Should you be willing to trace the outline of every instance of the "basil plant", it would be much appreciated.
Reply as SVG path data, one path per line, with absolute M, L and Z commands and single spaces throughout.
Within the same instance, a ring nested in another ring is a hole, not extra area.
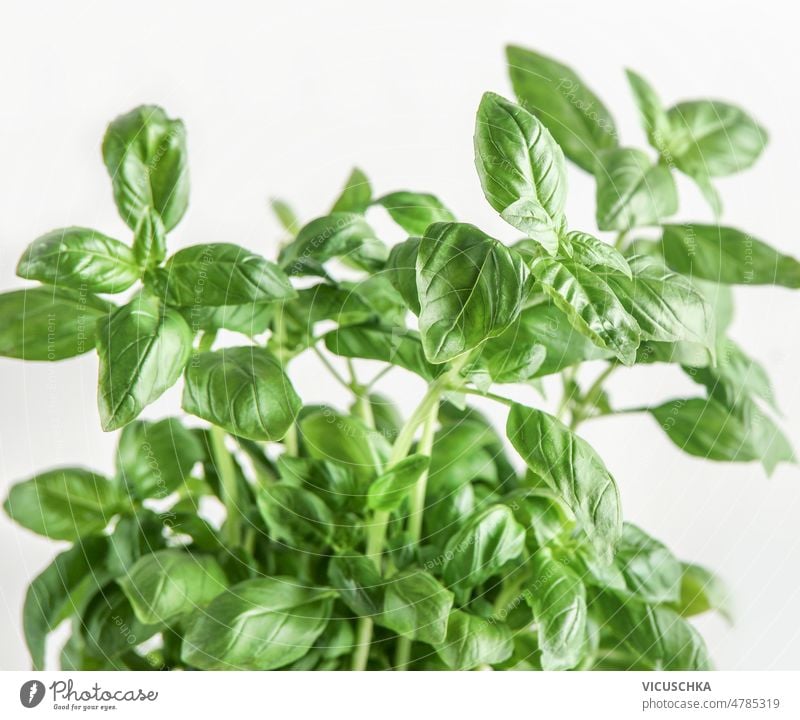
M 765 370 L 728 336 L 734 284 L 800 287 L 800 263 L 738 228 L 678 219 L 677 173 L 695 181 L 718 219 L 723 207 L 712 182 L 754 164 L 766 144 L 767 133 L 740 107 L 701 99 L 665 107 L 649 83 L 632 71 L 627 75 L 651 148 L 622 146 L 611 112 L 572 70 L 532 51 L 510 46 L 507 58 L 516 101 L 488 92 L 477 109 L 474 143 L 477 177 L 488 203 L 510 227 L 507 241 L 498 240 L 453 212 L 435 195 L 403 190 L 377 196 L 363 172 L 355 169 L 329 211 L 303 225 L 285 202 L 272 201 L 287 236 L 275 261 L 231 242 L 196 245 L 170 252 L 168 235 L 187 211 L 189 187 L 185 126 L 155 106 L 142 106 L 112 121 L 101 146 L 116 205 L 131 234 L 122 240 L 83 226 L 54 230 L 33 241 L 17 265 L 18 276 L 35 284 L 0 295 L 0 355 L 31 361 L 57 361 L 96 350 L 99 366 L 98 405 L 101 428 L 120 432 L 113 476 L 77 466 L 51 469 L 12 486 L 4 510 L 26 529 L 71 544 L 31 582 L 24 605 L 24 633 L 35 668 L 44 668 L 48 635 L 65 621 L 71 630 L 59 658 L 64 669 L 422 669 L 707 669 L 712 665 L 703 639 L 687 618 L 710 610 L 727 616 L 727 591 L 710 570 L 676 557 L 665 545 L 624 519 L 616 477 L 578 431 L 583 423 L 620 412 L 650 414 L 642 433 L 662 431 L 682 452 L 718 462 L 761 462 L 768 474 L 795 455 L 775 422 L 775 400 Z M 652 406 L 618 408 L 604 389 L 609 375 L 656 362 L 674 364 L 698 384 L 697 392 Z M 303 353 L 313 353 L 353 398 L 348 406 L 309 405 L 286 370 Z M 597 231 L 616 233 L 607 241 L 567 219 L 567 160 L 595 177 Z M 407 419 L 375 385 L 390 370 L 416 374 L 428 387 Z M 142 412 L 176 382 L 182 384 L 182 410 L 161 420 L 141 420 Z M 555 374 L 564 384 L 558 410 L 525 388 Z M 408 238 L 389 248 L 369 223 L 384 211 Z M 472 396 L 497 402 L 507 414 L 506 428 L 496 428 L 468 402 Z

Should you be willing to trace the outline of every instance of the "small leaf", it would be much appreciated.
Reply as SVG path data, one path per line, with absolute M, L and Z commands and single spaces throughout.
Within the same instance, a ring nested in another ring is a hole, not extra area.
M 184 214 L 188 205 L 189 187 L 185 128 L 181 121 L 168 118 L 163 109 L 156 106 L 141 106 L 115 119 L 109 126 L 103 141 L 103 158 L 112 181 L 115 202 L 122 218 L 130 228 L 135 230 L 142 214 L 149 208 L 155 209 L 161 217 L 166 231 L 172 230 Z
M 278 360 L 264 348 L 248 346 L 226 348 L 218 351 L 201 353 L 195 356 L 187 368 L 182 406 L 185 411 L 202 418 L 226 430 L 230 433 L 254 440 L 279 440 L 283 438 L 300 410 L 301 402 Z
M 408 456 L 382 474 L 368 487 L 367 506 L 373 510 L 390 511 L 397 509 L 428 468 L 431 459 L 425 455 L 413 454 Z
M 581 524 L 603 560 L 610 561 L 622 531 L 620 499 L 616 483 L 597 454 L 587 443 L 550 415 L 515 403 L 510 410 L 506 432 L 508 438 L 531 470 L 543 479 L 565 501 Z
M 649 536 L 637 527 L 629 523 L 624 523 L 622 536 L 618 545 L 615 561 L 620 568 L 625 579 L 628 590 L 639 599 L 652 603 L 665 603 L 677 601 L 680 595 L 681 565 L 671 552 L 661 543 Z
M 249 580 L 239 583 L 215 598 L 206 609 L 197 612 L 184 638 L 181 656 L 186 665 L 206 670 L 271 670 L 286 666 L 306 655 L 328 624 L 332 608 L 332 599 L 330 590 L 302 587 L 293 578 L 276 577 Z
M 691 564 L 682 564 L 682 576 L 679 601 L 673 604 L 673 608 L 683 617 L 690 617 L 712 610 L 718 612 L 731 624 L 733 623 L 733 614 L 730 607 L 730 595 L 729 591 L 718 577 L 702 566 Z
M 380 614 L 383 609 L 384 583 L 373 562 L 365 556 L 356 554 L 352 554 L 345 556 L 336 556 L 332 557 L 328 567 L 328 577 L 333 589 L 337 591 L 343 602 L 358 616 L 368 617 Z
M 632 272 L 628 262 L 622 254 L 612 246 L 586 233 L 574 231 L 567 234 L 566 238 L 572 249 L 574 259 L 583 265 L 598 272 L 604 269 L 608 271 L 620 273 L 632 279 Z
M 288 203 L 278 198 L 273 198 L 269 200 L 270 207 L 283 228 L 294 237 L 297 233 L 301 226 L 298 217 Z
M 139 279 L 140 271 L 133 251 L 123 243 L 91 229 L 79 227 L 71 227 L 52 231 L 34 241 L 26 250 L 18 264 L 16 272 L 19 277 L 86 292 L 101 293 L 117 293 L 128 289 Z
M 395 222 L 407 232 L 412 235 L 423 235 L 430 224 L 438 222 L 448 222 L 455 221 L 455 217 L 434 195 L 404 191 L 398 191 L 379 198 L 374 202 L 385 208 Z
M 55 539 L 74 541 L 81 537 L 100 533 L 125 506 L 124 498 L 118 485 L 102 476 L 81 468 L 60 468 L 45 472 L 12 486 L 4 506 L 6 513 L 22 526 L 40 534 Z
M 341 194 L 332 207 L 331 212 L 346 212 L 363 214 L 372 202 L 372 190 L 368 177 L 358 168 L 354 168 L 351 173 Z
M 552 255 L 558 249 L 558 237 L 565 221 L 563 212 L 566 198 L 566 174 L 563 153 L 543 124 L 526 110 L 492 93 L 485 93 L 477 113 L 475 136 L 475 161 L 482 188 L 489 203 L 506 221 L 538 242 Z
M 552 59 L 529 50 L 510 45 L 506 50 L 511 81 L 516 95 L 522 105 L 529 111 L 536 114 L 548 128 L 568 158 L 588 172 L 593 172 L 596 157 L 602 150 L 615 147 L 618 143 L 613 118 L 600 100 L 570 68 Z
M 103 430 L 109 431 L 120 428 L 137 417 L 145 407 L 158 398 L 178 380 L 188 360 L 191 350 L 191 330 L 178 311 L 161 307 L 157 299 L 143 293 L 99 322 L 97 346 L 100 363 L 98 397 L 98 404 Z
M 651 145 L 660 152 L 665 148 L 665 144 L 670 129 L 668 115 L 655 91 L 643 77 L 632 70 L 628 69 L 626 73 L 628 81 L 632 91 Z
M 386 583 L 383 612 L 377 621 L 399 634 L 412 640 L 418 640 L 432 644 L 440 644 L 445 642 L 449 615 L 453 605 L 453 594 L 441 586 L 435 578 L 426 572 L 416 570 L 395 576 Z
M 779 285 L 791 288 L 800 288 L 800 261 L 790 256 L 781 253 L 759 240 L 734 228 L 713 225 L 686 224 L 665 226 L 661 243 L 664 259 L 670 267 L 683 274 L 723 284 L 763 285 Z
M 263 489 L 257 496 L 258 507 L 272 537 L 286 544 L 296 551 L 301 552 L 330 545 L 335 527 L 334 515 L 324 501 L 311 491 L 283 483 L 277 483 Z
M 417 284 L 421 308 L 419 320 L 420 332 L 426 356 L 431 363 L 439 364 L 448 361 L 476 347 L 485 340 L 500 334 L 511 325 L 522 309 L 528 273 L 521 256 L 471 225 L 451 223 L 439 223 L 431 226 L 420 243 L 417 264 Z
M 159 265 L 164 259 L 166 255 L 166 233 L 163 223 L 159 214 L 151 208 L 146 208 L 142 213 L 134 232 L 133 254 L 139 267 L 143 269 L 151 269 Z
M 416 268 L 418 251 L 421 239 L 416 237 L 412 237 L 392 247 L 385 270 L 391 283 L 403 298 L 409 310 L 418 316 L 421 312 L 416 280 Z
M 597 185 L 596 204 L 598 229 L 624 231 L 634 228 L 659 224 L 663 219 L 675 213 L 678 208 L 677 190 L 671 172 L 666 166 L 659 164 L 654 165 L 645 153 L 632 148 L 620 148 L 600 153 L 595 170 Z

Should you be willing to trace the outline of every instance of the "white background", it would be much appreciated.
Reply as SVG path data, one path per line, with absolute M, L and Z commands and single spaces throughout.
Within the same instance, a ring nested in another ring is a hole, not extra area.
M 459 216 L 505 239 L 515 237 L 485 204 L 473 168 L 471 139 L 475 109 L 485 89 L 510 95 L 502 48 L 507 41 L 536 48 L 573 66 L 613 110 L 624 144 L 645 144 L 622 69 L 630 65 L 652 81 L 665 101 L 712 96 L 742 103 L 770 130 L 771 144 L 755 169 L 718 183 L 725 201 L 725 221 L 798 255 L 798 112 L 800 108 L 795 19 L 778 10 L 785 3 L 672 2 L 667 5 L 636 2 L 337 2 L 4 2 L 0 26 L 0 288 L 17 287 L 13 267 L 27 243 L 50 229 L 79 223 L 125 239 L 130 235 L 116 214 L 98 146 L 108 120 L 140 103 L 159 103 L 188 125 L 192 180 L 191 210 L 171 237 L 172 248 L 191 243 L 229 241 L 271 255 L 281 234 L 266 210 L 266 197 L 277 194 L 294 202 L 305 220 L 326 210 L 354 162 L 368 171 L 378 193 L 403 188 L 437 193 Z M 738 621 L 732 629 L 713 617 L 699 620 L 718 667 L 726 669 L 800 669 L 800 470 L 784 465 L 768 480 L 757 466 L 716 464 L 681 455 L 650 418 L 635 415 L 588 423 L 582 433 L 597 447 L 620 484 L 625 515 L 664 541 L 681 556 L 716 568 L 732 587 Z M 59 464 L 83 464 L 111 472 L 114 437 L 100 432 L 95 403 L 96 359 L 92 354 L 50 366 L 0 359 L 0 490 L 40 469 Z M 798 298 L 779 288 L 737 290 L 738 313 L 731 335 L 767 366 L 775 384 L 790 438 L 800 446 Z M 20 610 L 26 584 L 52 558 L 57 546 L 13 525 L 3 515 L 0 528 L 0 669 L 22 669 L 29 666 L 20 631 Z M 699 391 L 678 370 L 662 367 L 619 372 L 610 383 L 613 401 L 621 407 Z M 593 183 L 573 167 L 568 212 L 573 227 L 593 229 Z M 293 373 L 304 401 L 344 399 L 310 361 Z M 710 214 L 692 186 L 681 182 L 681 219 L 710 221 Z M 418 383 L 397 371 L 385 383 L 407 409 L 417 400 Z M 177 411 L 179 395 L 173 390 L 146 412 L 151 418 Z M 516 395 L 536 403 L 530 389 Z

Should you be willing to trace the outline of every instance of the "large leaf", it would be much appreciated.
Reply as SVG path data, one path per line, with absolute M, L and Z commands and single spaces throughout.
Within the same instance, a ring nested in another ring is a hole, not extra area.
M 729 175 L 750 167 L 760 155 L 767 143 L 767 133 L 758 123 L 738 107 L 719 101 L 698 100 L 679 103 L 668 110 L 669 132 L 667 144 L 673 162 L 680 170 L 693 177 L 715 177 Z
M 424 350 L 429 361 L 438 364 L 452 359 L 476 347 L 485 340 L 500 334 L 513 323 L 522 308 L 528 272 L 521 256 L 471 225 L 451 223 L 438 223 L 431 226 L 420 243 L 417 261 L 417 285 L 420 303 L 419 325 Z
M 449 617 L 446 637 L 443 643 L 435 648 L 438 654 L 450 670 L 469 670 L 480 666 L 496 664 L 505 661 L 512 655 L 513 647 L 511 633 L 508 627 L 501 623 L 489 621 L 459 610 L 454 610 Z
M 190 666 L 208 670 L 271 670 L 289 665 L 306 654 L 326 627 L 331 614 L 333 593 L 329 590 L 304 587 L 288 576 L 248 580 L 237 584 L 214 599 L 206 609 L 197 613 L 185 636 L 181 659 Z
M 788 441 L 771 419 L 754 403 L 741 398 L 736 408 L 732 408 L 713 398 L 690 398 L 670 401 L 649 410 L 671 440 L 686 453 L 709 460 L 735 462 L 761 461 L 769 475 L 780 462 L 796 462 L 794 453 Z
M 475 133 L 475 161 L 482 188 L 489 203 L 509 223 L 540 243 L 552 255 L 557 251 L 559 235 L 565 222 L 563 213 L 566 197 L 566 173 L 563 153 L 543 124 L 526 110 L 492 93 L 485 93 L 478 110 Z
M 129 303 L 120 308 L 99 323 L 97 345 L 100 362 L 98 396 L 98 405 L 103 429 L 108 431 L 120 428 L 137 417 L 146 406 L 155 400 L 178 380 L 189 358 L 192 338 L 190 329 L 183 317 L 175 310 L 162 308 L 157 298 L 140 293 Z
M 187 368 L 182 406 L 184 410 L 226 430 L 231 433 L 255 440 L 279 440 L 283 438 L 299 412 L 301 401 L 278 360 L 263 347 L 241 346 L 197 354 Z
M 61 622 L 74 613 L 79 612 L 97 588 L 109 579 L 103 567 L 103 562 L 108 549 L 108 543 L 105 536 L 81 539 L 71 548 L 59 554 L 47 568 L 33 580 L 27 591 L 23 608 L 23 630 L 35 670 L 44 670 L 46 638 Z
M 609 283 L 609 273 L 599 273 L 579 263 L 569 260 L 561 261 L 541 255 L 531 263 L 531 271 L 543 289 L 561 311 L 566 314 L 573 326 L 600 347 L 610 350 L 625 364 L 633 364 L 640 339 L 639 325 L 629 311 L 618 298 Z
M 661 244 L 665 261 L 674 269 L 683 274 L 717 283 L 752 285 L 779 285 L 791 288 L 800 288 L 800 261 L 779 252 L 760 240 L 733 228 L 714 225 L 684 224 L 682 225 L 665 225 Z
M 205 455 L 202 444 L 195 434 L 184 426 L 177 418 L 166 418 L 158 422 L 134 421 L 125 427 L 120 437 L 117 453 L 117 465 L 118 473 L 125 483 L 141 498 L 149 497 L 164 498 L 180 487 L 191 471 L 193 466 L 204 459 Z
M 610 561 L 622 530 L 620 498 L 616 483 L 595 451 L 585 442 L 552 416 L 538 410 L 514 403 L 509 414 L 506 432 L 509 439 L 531 470 L 539 476 L 563 498 L 583 527 L 601 557 L 606 561 Z
M 79 355 L 94 349 L 95 344 L 97 321 L 111 310 L 111 304 L 93 294 L 53 287 L 36 287 L 0 294 L 0 356 L 22 359 L 30 361 L 55 361 Z
M 431 574 L 415 570 L 392 577 L 386 584 L 383 611 L 378 621 L 386 627 L 407 638 L 435 644 L 443 643 L 446 638 L 448 620 L 453 604 L 453 594 L 440 585 Z
M 52 231 L 34 241 L 26 250 L 17 266 L 17 274 L 22 278 L 79 290 L 100 293 L 116 293 L 128 289 L 140 277 L 140 270 L 132 250 L 123 243 L 88 228 L 70 227 Z
M 498 504 L 490 507 L 473 516 L 452 535 L 445 549 L 444 558 L 443 577 L 447 585 L 459 596 L 466 599 L 469 590 L 483 583 L 489 578 L 502 572 L 506 563 L 518 558 L 525 548 L 525 529 L 516 522 L 510 507 Z
M 536 114 L 549 129 L 567 157 L 585 170 L 592 172 L 597 155 L 604 149 L 613 148 L 618 144 L 617 135 L 613 119 L 601 101 L 570 68 L 550 58 L 516 46 L 509 46 L 506 51 L 512 85 L 519 101 L 528 110 Z
M 587 609 L 585 588 L 579 577 L 565 564 L 554 558 L 547 548 L 538 550 L 533 559 L 534 575 L 524 595 L 533 612 L 538 631 L 539 643 L 542 655 L 542 667 L 546 670 L 563 670 L 573 668 L 579 663 L 587 642 Z
M 296 294 L 289 280 L 282 270 L 262 257 L 237 245 L 227 243 L 196 244 L 179 251 L 168 259 L 163 269 L 157 271 L 155 282 L 159 295 L 169 304 L 179 306 L 223 306 L 289 300 Z
M 385 208 L 395 222 L 407 232 L 412 235 L 422 235 L 430 224 L 437 222 L 446 222 L 455 221 L 455 217 L 434 195 L 404 191 L 399 191 L 385 195 L 374 202 Z
M 596 202 L 597 206 L 596 216 L 599 229 L 623 231 L 638 227 L 659 224 L 661 220 L 674 214 L 678 208 L 677 192 L 674 180 L 668 167 L 660 164 L 653 164 L 646 154 L 639 150 L 628 148 L 619 148 L 600 153 L 595 171 L 597 186 Z
M 168 118 L 164 110 L 156 106 L 141 106 L 115 119 L 109 126 L 103 141 L 103 158 L 112 180 L 115 201 L 121 216 L 131 229 L 135 229 L 142 214 L 150 207 L 158 212 L 167 231 L 171 230 L 181 219 L 188 205 L 189 187 L 185 128 L 181 121 Z
M 119 485 L 86 469 L 69 467 L 50 470 L 13 486 L 3 506 L 8 515 L 21 525 L 42 535 L 55 539 L 74 541 L 81 537 L 99 533 L 107 526 L 113 517 L 126 506 Z
M 206 605 L 226 588 L 227 582 L 222 569 L 212 556 L 193 555 L 177 549 L 166 549 L 142 556 L 130 569 L 129 573 L 118 580 L 140 622 L 148 624 L 164 623 Z

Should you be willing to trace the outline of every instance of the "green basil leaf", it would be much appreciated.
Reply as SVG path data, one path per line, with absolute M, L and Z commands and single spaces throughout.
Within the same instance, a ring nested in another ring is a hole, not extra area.
M 115 201 L 121 216 L 131 229 L 135 229 L 142 214 L 150 207 L 158 212 L 167 231 L 173 229 L 181 219 L 188 205 L 189 187 L 185 128 L 181 121 L 168 118 L 164 110 L 156 106 L 141 106 L 115 119 L 109 126 L 103 141 L 103 158 L 112 181 Z
M 677 212 L 678 206 L 677 188 L 669 168 L 660 164 L 653 164 L 644 152 L 630 148 L 619 148 L 600 153 L 595 170 L 597 189 L 596 197 L 597 209 L 596 216 L 598 229 L 623 231 L 642 226 L 657 225 L 665 218 Z
M 342 192 L 332 207 L 331 212 L 347 212 L 363 214 L 372 202 L 372 190 L 368 177 L 358 168 L 353 168 L 351 173 Z
M 139 267 L 146 270 L 158 266 L 164 259 L 166 255 L 166 231 L 162 220 L 159 214 L 151 208 L 146 208 L 142 213 L 134 231 L 133 254 Z
M 719 612 L 729 623 L 733 624 L 733 615 L 730 605 L 730 593 L 721 580 L 709 570 L 701 566 L 693 564 L 683 564 L 679 600 L 671 605 L 682 617 L 689 617 L 713 610 Z
M 504 624 L 489 621 L 456 609 L 449 617 L 445 641 L 435 649 L 450 670 L 469 670 L 480 666 L 497 664 L 506 660 L 513 654 L 513 643 L 510 629 Z
M 400 294 L 408 307 L 415 315 L 420 315 L 420 303 L 417 289 L 416 270 L 418 251 L 421 239 L 416 237 L 412 237 L 392 247 L 386 266 L 386 272 L 391 283 Z
M 293 238 L 301 227 L 301 224 L 296 214 L 289 204 L 278 198 L 270 198 L 270 207 L 281 225 Z
M 328 575 L 329 581 L 347 607 L 358 616 L 367 617 L 379 615 L 383 611 L 384 583 L 372 560 L 363 555 L 352 554 L 345 556 L 334 556 L 330 561 L 328 568 Z
M 341 327 L 326 334 L 324 338 L 327 349 L 339 356 L 354 358 L 364 358 L 381 361 L 402 367 L 428 380 L 432 380 L 441 373 L 441 367 L 432 364 L 427 359 L 418 335 L 412 331 L 396 326 L 392 327 L 370 324 Z
M 100 533 L 125 506 L 125 501 L 118 485 L 102 476 L 81 468 L 60 468 L 41 473 L 28 480 L 13 485 L 3 508 L 9 516 L 24 527 L 50 538 L 75 541 L 80 537 Z
M 258 507 L 272 537 L 286 544 L 295 551 L 305 551 L 311 548 L 320 548 L 331 544 L 335 527 L 334 515 L 322 499 L 308 490 L 283 483 L 277 483 L 261 490 L 257 497 Z
M 157 422 L 135 421 L 125 427 L 120 437 L 117 453 L 117 470 L 120 477 L 139 497 L 146 498 L 152 497 L 164 498 L 182 485 L 196 463 L 202 462 L 205 456 L 204 448 L 198 438 L 176 418 L 167 418 Z
M 279 264 L 289 275 L 322 274 L 321 265 L 334 257 L 341 257 L 360 268 L 370 271 L 380 270 L 388 256 L 388 250 L 377 238 L 374 231 L 359 213 L 337 212 L 311 221 L 301 229 L 294 240 L 283 248 L 279 255 Z
M 169 304 L 179 306 L 222 306 L 290 300 L 296 294 L 288 278 L 280 268 L 262 257 L 234 244 L 225 243 L 196 244 L 179 251 L 168 259 L 163 269 L 157 271 L 154 280 L 160 296 Z
M 525 529 L 516 522 L 510 508 L 499 504 L 490 507 L 474 515 L 462 525 L 450 539 L 446 547 L 443 574 L 444 581 L 460 598 L 467 599 L 469 590 L 482 584 L 489 578 L 502 572 L 507 563 L 519 557 L 525 548 Z
M 111 577 L 115 579 L 128 574 L 134 563 L 142 556 L 165 547 L 164 528 L 173 525 L 172 510 L 160 516 L 146 509 L 140 509 L 138 512 L 124 515 L 117 520 L 112 533 L 108 535 L 108 551 L 104 564 Z
M 661 543 L 648 535 L 631 523 L 624 523 L 622 536 L 618 545 L 615 561 L 620 568 L 625 579 L 627 590 L 640 599 L 653 604 L 675 602 L 679 599 L 682 570 L 681 564 L 669 550 Z
M 197 305 L 178 309 L 191 328 L 193 333 L 206 332 L 212 333 L 223 329 L 240 333 L 251 338 L 266 332 L 276 312 L 285 311 L 285 306 L 268 303 L 248 303 L 239 305 L 207 306 Z
M 402 636 L 432 644 L 445 643 L 449 616 L 453 606 L 454 597 L 452 593 L 441 586 L 433 576 L 425 572 L 416 570 L 397 575 L 386 581 L 383 612 L 376 621 Z
M 419 454 L 411 454 L 390 468 L 370 484 L 368 491 L 367 504 L 370 509 L 382 511 L 391 511 L 397 509 L 415 486 L 423 474 L 427 472 L 430 462 L 430 457 Z
M 626 650 L 631 654 L 632 662 L 628 669 L 669 670 L 711 670 L 711 664 L 705 644 L 698 632 L 686 621 L 672 610 L 664 606 L 654 607 L 632 600 L 622 601 L 605 592 L 596 603 L 602 610 L 605 625 L 613 634 L 616 643 L 613 650 Z
M 128 574 L 118 580 L 139 621 L 146 624 L 164 623 L 208 604 L 211 600 L 225 590 L 227 582 L 221 567 L 213 557 L 189 554 L 178 549 L 165 549 L 141 557 L 130 569 Z
M 446 208 L 438 198 L 430 194 L 399 191 L 385 195 L 374 202 L 384 207 L 395 222 L 408 233 L 412 235 L 420 235 L 424 234 L 428 226 L 437 222 L 451 222 L 456 220 L 455 216 Z
M 533 610 L 534 619 L 537 624 L 542 667 L 546 670 L 564 670 L 574 668 L 580 661 L 587 645 L 587 608 L 585 587 L 578 576 L 566 565 L 553 557 L 550 551 L 545 548 L 537 551 L 533 558 L 534 576 L 525 593 L 526 600 Z
M 390 449 L 387 441 L 380 433 L 368 427 L 358 419 L 337 413 L 326 407 L 324 410 L 306 415 L 298 422 L 307 452 L 314 458 L 331 461 L 349 468 L 356 477 L 365 481 L 374 478 L 375 469 L 382 466 L 388 457 Z
M 36 239 L 25 251 L 17 266 L 16 272 L 19 277 L 68 288 L 96 293 L 117 293 L 128 289 L 139 279 L 140 271 L 133 251 L 123 243 L 91 229 L 79 227 L 69 227 L 52 231 Z
M 477 113 L 475 136 L 475 156 L 476 166 L 484 193 L 489 203 L 507 222 L 538 242 L 552 255 L 557 251 L 560 232 L 565 222 L 564 209 L 566 198 L 566 172 L 563 153 L 545 126 L 526 110 L 492 93 L 485 93 Z
M 80 619 L 80 630 L 85 646 L 85 651 L 94 656 L 107 660 L 118 656 L 129 651 L 135 646 L 144 642 L 161 630 L 161 624 L 143 624 L 136 616 L 129 601 L 117 584 L 113 583 L 99 590 L 88 604 Z
M 612 246 L 584 232 L 573 231 L 567 234 L 566 238 L 572 249 L 572 257 L 581 264 L 597 271 L 603 270 L 620 273 L 629 278 L 633 276 L 628 262 L 622 254 Z
M 243 346 L 202 353 L 194 356 L 186 371 L 182 407 L 187 412 L 225 429 L 230 433 L 254 440 L 279 440 L 283 438 L 300 411 L 301 401 L 279 362 L 266 348 Z
M 738 408 L 732 409 L 713 398 L 692 398 L 685 400 L 674 400 L 649 410 L 670 439 L 685 453 L 710 460 L 733 462 L 761 461 L 769 475 L 780 462 L 797 462 L 794 453 L 788 441 L 771 419 L 753 403 L 741 397 Z
M 663 151 L 670 131 L 669 120 L 665 109 L 654 89 L 643 77 L 632 70 L 626 69 L 626 75 L 638 108 L 651 146 L 658 150 Z
M 753 165 L 765 147 L 768 139 L 767 132 L 753 119 L 738 107 L 719 101 L 698 100 L 680 103 L 670 108 L 667 112 L 670 127 L 667 145 L 675 165 L 683 172 L 693 177 L 718 177 L 737 173 Z
M 543 255 L 532 262 L 531 271 L 545 292 L 560 310 L 565 313 L 573 327 L 588 337 L 599 347 L 610 349 L 624 364 L 633 365 L 640 340 L 639 325 L 617 296 L 609 283 L 608 274 L 601 275 L 573 261 L 560 261 Z
M 206 670 L 270 670 L 286 666 L 304 656 L 312 647 L 327 625 L 331 614 L 332 600 L 330 590 L 303 587 L 292 577 L 275 577 L 249 580 L 239 583 L 217 597 L 204 611 L 197 613 L 184 638 L 182 660 L 190 666 Z
M 653 261 L 643 257 L 636 257 L 628 260 L 634 275 L 630 280 L 620 275 L 610 274 L 606 277 L 608 283 L 626 310 L 638 323 L 643 339 L 664 342 L 688 341 L 704 346 L 713 354 L 715 346 L 715 329 L 713 312 L 700 291 L 686 278 L 670 271 Z
M 664 259 L 670 267 L 683 274 L 717 283 L 753 285 L 779 285 L 791 288 L 800 288 L 800 261 L 790 256 L 782 254 L 765 243 L 733 228 L 713 225 L 685 224 L 686 225 L 665 225 L 661 243 Z
M 538 337 L 532 333 L 520 315 L 510 327 L 500 335 L 485 342 L 479 355 L 467 369 L 473 382 L 477 385 L 481 384 L 484 374 L 487 379 L 486 385 L 493 383 L 518 383 L 532 380 L 544 362 L 546 355 L 546 348 L 538 342 Z
M 588 172 L 593 172 L 596 157 L 602 150 L 617 147 L 618 141 L 613 118 L 600 100 L 570 68 L 550 58 L 516 46 L 509 46 L 506 50 L 511 80 L 514 91 L 521 104 L 528 110 L 534 113 L 545 123 L 568 158 Z
M 69 549 L 59 554 L 47 568 L 32 581 L 27 591 L 23 608 L 23 630 L 35 670 L 45 670 L 45 645 L 47 636 L 72 614 L 80 611 L 88 598 L 92 596 L 97 588 L 109 580 L 103 570 L 103 561 L 108 549 L 107 537 L 93 537 L 81 539 Z
M 417 284 L 420 302 L 419 326 L 426 357 L 434 364 L 446 362 L 480 345 L 484 340 L 499 335 L 511 325 L 522 309 L 528 273 L 521 256 L 471 225 L 451 223 L 433 224 L 420 242 L 417 263 Z
M 729 407 L 735 407 L 742 397 L 751 399 L 758 398 L 767 402 L 773 409 L 777 409 L 775 397 L 770 380 L 763 366 L 745 354 L 743 350 L 730 339 L 720 338 L 717 344 L 717 365 L 694 367 L 684 367 L 685 373 L 695 381 L 705 386 L 708 390 L 709 396 L 716 398 Z
M 565 501 L 583 527 L 602 559 L 609 563 L 622 531 L 621 511 L 619 494 L 615 481 L 591 446 L 549 414 L 514 403 L 510 411 L 506 430 L 508 438 L 531 470 L 543 479 Z
M 192 338 L 189 326 L 177 311 L 162 307 L 157 299 L 141 293 L 127 304 L 119 308 L 98 323 L 97 347 L 100 362 L 99 377 L 98 404 L 103 430 L 108 431 L 120 428 L 137 417 L 144 408 L 159 397 L 178 380 L 189 358 Z
M 76 356 L 94 349 L 98 319 L 109 313 L 114 306 L 93 294 L 54 287 L 36 287 L 0 294 L 0 356 L 22 359 L 30 361 L 55 361 Z

